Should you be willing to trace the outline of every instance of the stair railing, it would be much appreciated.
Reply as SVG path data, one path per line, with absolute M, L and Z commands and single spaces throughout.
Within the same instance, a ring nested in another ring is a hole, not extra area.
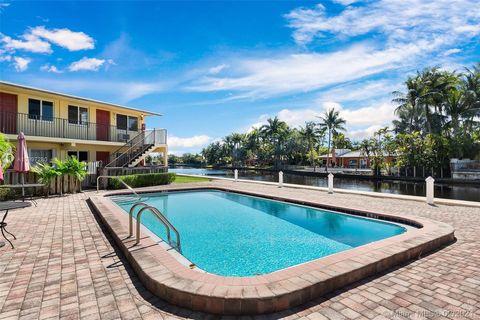
M 114 152 L 113 156 L 116 157 L 108 163 L 105 167 L 123 167 L 127 165 L 134 159 L 141 154 L 146 150 L 145 145 L 145 141 L 153 136 L 154 138 L 155 130 L 149 132 L 145 131 L 138 135 L 123 146 L 119 150 L 125 147 L 129 148 L 117 157 Z M 135 153 L 135 149 L 139 146 L 139 151 Z

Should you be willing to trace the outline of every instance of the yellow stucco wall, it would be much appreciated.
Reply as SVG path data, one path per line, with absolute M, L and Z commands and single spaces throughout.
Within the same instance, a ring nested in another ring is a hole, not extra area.
M 88 114 L 89 122 L 96 123 L 96 109 L 110 111 L 110 125 L 116 125 L 116 115 L 119 114 L 130 116 L 138 117 L 139 121 L 139 129 L 145 120 L 144 117 L 149 114 L 145 112 L 122 108 L 100 103 L 67 97 L 55 94 L 19 87 L 12 86 L 0 83 L 0 92 L 14 94 L 18 96 L 18 113 L 28 114 L 28 100 L 29 98 L 41 100 L 45 100 L 53 102 L 54 116 L 57 118 L 68 119 L 68 105 L 72 105 L 87 108 L 88 110 Z
M 0 83 L 0 92 L 17 95 L 18 99 L 17 108 L 18 113 L 28 114 L 28 100 L 29 98 L 53 102 L 54 118 L 68 119 L 68 105 L 83 107 L 88 109 L 88 121 L 92 123 L 96 123 L 96 109 L 105 110 L 110 112 L 110 125 L 115 127 L 117 114 L 138 117 L 138 129 L 140 130 L 145 121 L 144 117 L 152 114 L 147 111 L 135 110 L 114 106 L 93 101 L 85 100 L 80 98 L 68 97 L 58 94 L 20 87 L 3 83 Z M 52 137 L 43 137 L 35 136 L 27 137 L 27 146 L 29 150 L 52 150 L 53 157 L 62 159 L 66 157 L 68 151 L 88 151 L 88 161 L 96 161 L 96 151 L 102 151 L 113 152 L 124 144 L 121 142 L 106 142 L 95 140 L 81 140 L 63 139 Z M 158 152 L 162 152 L 167 153 L 167 145 L 159 147 Z M 16 135 L 7 135 L 11 142 L 15 143 Z

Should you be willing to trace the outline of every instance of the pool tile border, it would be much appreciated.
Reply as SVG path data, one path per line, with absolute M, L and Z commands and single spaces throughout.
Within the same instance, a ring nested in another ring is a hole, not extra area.
M 225 277 L 193 270 L 181 263 L 161 245 L 145 233 L 139 245 L 135 246 L 134 239 L 128 237 L 128 216 L 107 197 L 111 195 L 124 194 L 126 192 L 114 192 L 91 197 L 90 202 L 144 285 L 154 294 L 173 304 L 194 310 L 217 314 L 234 315 L 250 315 L 276 312 L 297 306 L 335 290 L 415 258 L 454 241 L 454 229 L 447 224 L 427 219 L 419 218 L 412 219 L 404 216 L 368 211 L 359 211 L 352 208 L 325 206 L 320 203 L 270 195 L 259 192 L 249 192 L 240 188 L 211 185 L 171 186 L 142 189 L 138 192 L 213 190 L 233 192 L 327 209 L 411 225 L 416 228 L 410 228 L 403 234 L 365 245 L 261 276 L 241 277 Z

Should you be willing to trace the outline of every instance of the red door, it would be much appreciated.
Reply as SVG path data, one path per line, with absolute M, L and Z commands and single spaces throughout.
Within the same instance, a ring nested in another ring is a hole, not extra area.
M 17 95 L 5 93 L 0 92 L 0 132 L 8 134 L 17 134 Z
M 97 128 L 96 132 L 97 136 L 97 140 L 108 141 L 109 141 L 110 119 L 110 111 L 100 110 L 96 109 L 96 116 Z
M 103 167 L 109 163 L 110 154 L 109 152 L 101 151 L 97 151 L 96 154 L 96 161 L 102 161 L 102 167 Z

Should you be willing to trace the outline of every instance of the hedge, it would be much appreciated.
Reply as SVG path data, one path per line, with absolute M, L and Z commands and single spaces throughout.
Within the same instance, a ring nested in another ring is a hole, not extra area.
M 160 185 L 164 185 L 172 183 L 175 179 L 176 175 L 175 173 L 150 173 L 148 174 L 138 174 L 119 176 L 118 177 L 122 180 L 128 185 L 133 188 L 140 187 L 153 186 Z M 123 184 L 117 179 L 110 179 L 108 185 L 108 189 L 121 189 L 125 188 Z

